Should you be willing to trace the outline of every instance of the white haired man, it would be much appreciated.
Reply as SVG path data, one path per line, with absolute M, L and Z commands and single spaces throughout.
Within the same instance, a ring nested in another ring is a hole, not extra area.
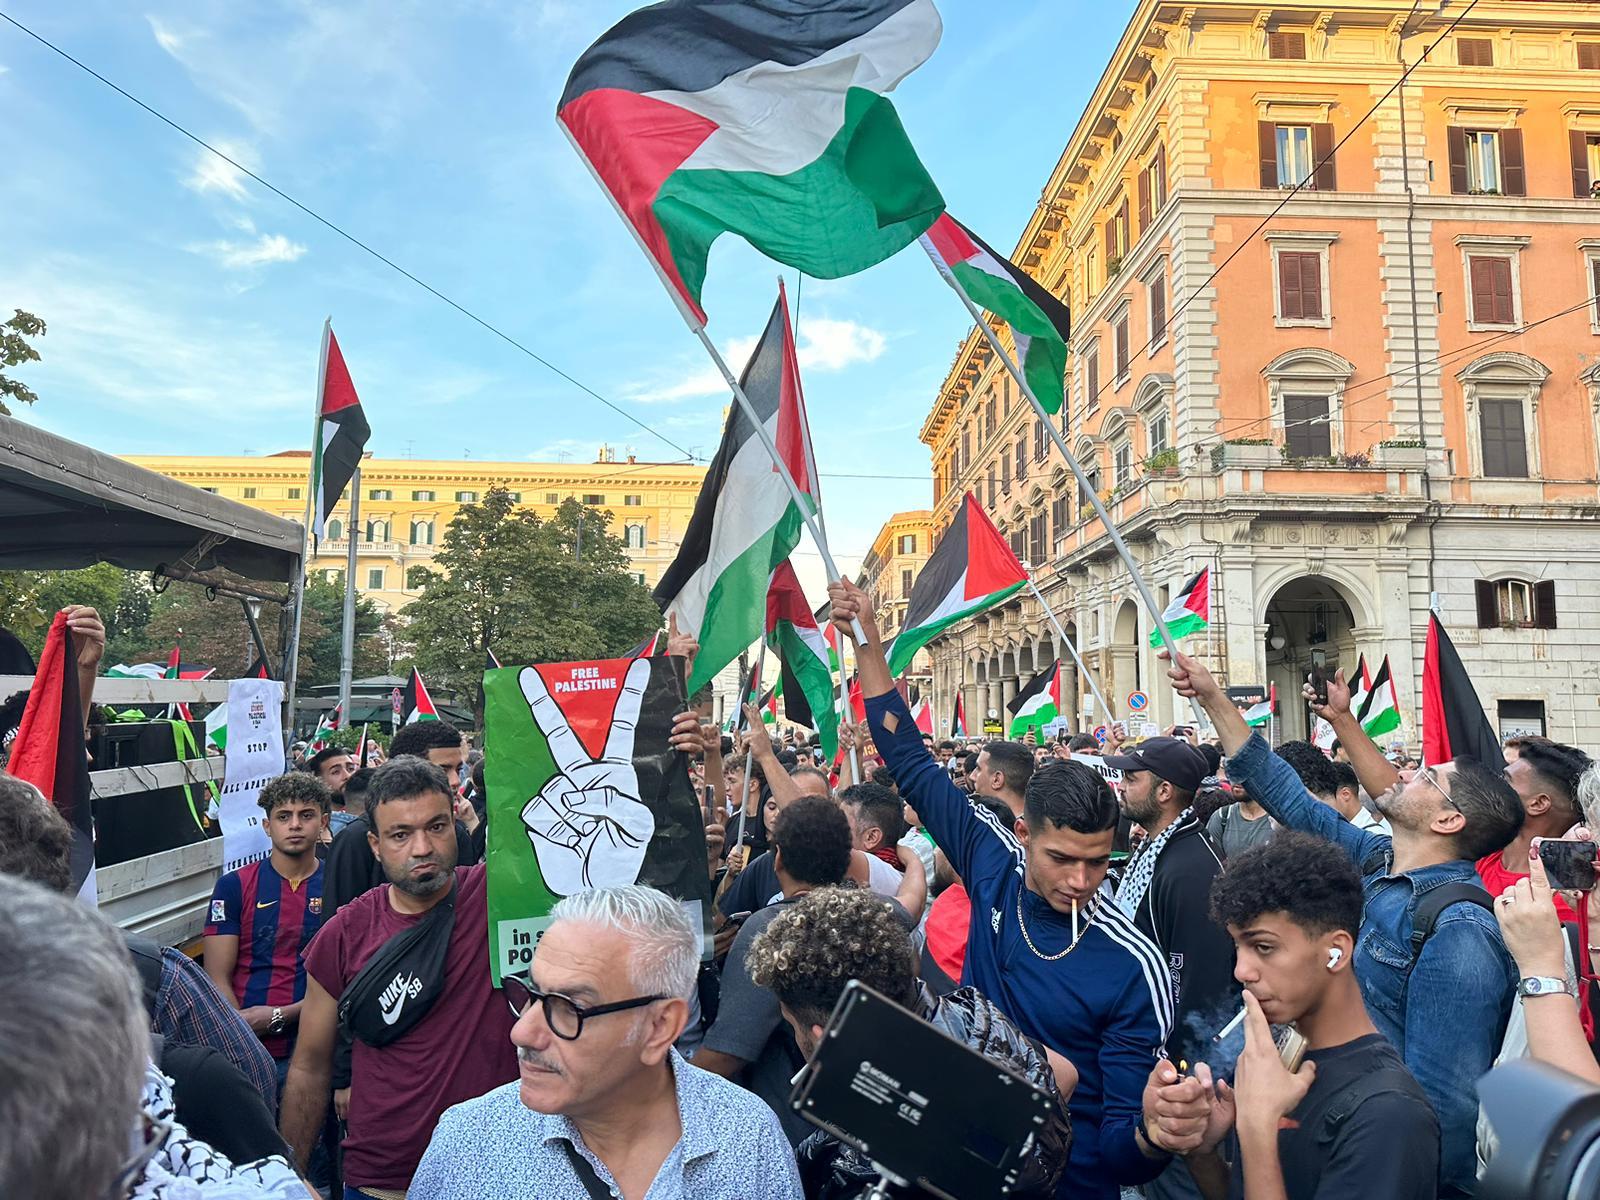
M 685 1027 L 700 956 L 699 933 L 680 904 L 649 887 L 634 885 L 576 893 L 557 904 L 526 979 L 507 977 L 503 987 L 518 1018 L 510 1036 L 517 1049 L 520 1079 L 444 1112 L 411 1183 L 410 1195 L 431 1200 L 510 1200 L 515 1197 L 620 1197 L 629 1200 L 798 1200 L 802 1195 L 793 1154 L 773 1112 L 756 1096 L 685 1061 L 672 1047 Z

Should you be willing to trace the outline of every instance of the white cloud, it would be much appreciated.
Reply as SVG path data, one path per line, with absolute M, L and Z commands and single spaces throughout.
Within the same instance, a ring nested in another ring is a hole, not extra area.
M 886 349 L 887 339 L 883 333 L 853 321 L 810 316 L 802 322 L 798 348 L 798 360 L 802 370 L 833 372 L 878 359 Z M 730 394 L 730 389 L 714 365 L 708 363 L 676 378 L 654 383 L 637 384 L 627 390 L 626 398 L 634 403 L 663 404 L 710 396 Z M 736 375 L 743 369 L 759 340 L 756 335 L 731 339 L 723 350 L 724 358 Z
M 248 199 L 247 176 L 237 167 L 209 150 L 200 148 L 190 173 L 183 181 L 184 186 L 200 194 L 217 191 L 239 202 Z M 216 142 L 217 148 L 237 163 L 250 164 L 255 157 L 248 147 L 229 142 Z
M 219 240 L 188 247 L 192 252 L 204 254 L 214 259 L 224 267 L 231 270 L 247 270 L 275 263 L 288 263 L 296 261 L 306 253 L 306 247 L 279 234 L 263 234 L 253 242 L 234 242 Z
M 184 39 L 165 25 L 156 17 L 147 15 L 147 20 L 150 25 L 152 32 L 159 46 L 170 55 L 177 58 L 182 50 Z

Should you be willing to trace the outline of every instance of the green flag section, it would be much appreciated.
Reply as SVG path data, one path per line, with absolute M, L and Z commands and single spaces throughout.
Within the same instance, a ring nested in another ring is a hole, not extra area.
M 437 721 L 439 717 L 435 706 L 418 670 L 414 667 L 403 693 L 401 702 L 404 724 L 409 724 L 421 721 Z
M 1270 688 L 1268 699 L 1257 703 L 1247 708 L 1242 710 L 1242 714 L 1249 725 L 1253 727 L 1262 727 L 1267 725 L 1275 713 L 1277 707 L 1276 694 L 1276 687 L 1273 683 Z
M 701 645 L 688 686 L 692 694 L 764 634 L 767 592 L 773 571 L 791 555 L 805 520 L 742 407 L 736 404 L 729 411 L 722 440 L 710 464 L 677 555 L 653 592 L 664 613 L 676 614 L 679 629 L 693 634 Z M 820 496 L 785 295 L 782 287 L 765 331 L 741 377 L 742 387 L 798 485 L 811 512 L 816 511 Z
M 907 607 L 904 628 L 888 648 L 890 673 L 896 677 L 903 675 L 920 649 L 950 626 L 1006 600 L 1024 587 L 1029 578 L 1005 539 L 998 532 L 972 494 L 968 493 L 915 581 Z
M 921 238 L 922 245 L 944 278 L 976 305 L 1005 321 L 1012 330 L 1018 364 L 1032 392 L 1049 413 L 1058 413 L 1063 403 L 1067 350 L 1072 330 L 1069 308 L 1005 256 L 999 254 L 948 214 L 943 214 Z
M 586 50 L 573 67 L 557 109 L 557 119 L 648 253 L 680 304 L 703 326 L 701 296 L 711 244 L 725 232 L 733 232 L 770 257 L 817 278 L 837 278 L 867 269 L 914 241 L 943 210 L 944 201 L 911 144 L 887 95 L 936 49 L 943 27 L 932 0 L 764 0 L 759 4 L 729 4 L 724 0 L 668 0 L 629 14 Z
M 708 930 L 711 894 L 705 863 L 704 820 L 688 776 L 686 758 L 668 746 L 673 717 L 687 705 L 680 660 L 669 655 L 494 669 L 485 673 L 485 701 L 489 947 L 494 987 L 507 974 L 526 974 L 552 908 L 560 898 L 584 890 L 640 883 L 657 888 L 691 908 L 696 926 Z
M 1011 717 L 1008 736 L 1015 741 L 1032 732 L 1042 741 L 1045 736 L 1043 727 L 1062 716 L 1062 691 L 1061 664 L 1059 658 L 1044 671 L 1033 677 L 1008 706 Z
M 1400 727 L 1401 722 L 1397 694 L 1392 678 L 1389 659 L 1387 655 L 1377 674 L 1373 678 L 1370 689 L 1357 711 L 1358 720 L 1369 737 L 1374 739 L 1393 732 Z
M 1162 613 L 1162 620 L 1174 640 L 1194 635 L 1207 628 L 1209 621 L 1209 567 L 1205 567 L 1185 585 Z M 1151 630 L 1148 641 L 1152 648 L 1162 648 L 1164 644 L 1158 630 Z
M 794 723 L 817 730 L 826 759 L 830 760 L 837 754 L 838 720 L 833 674 L 830 668 L 830 648 L 804 595 L 792 564 L 786 560 L 773 571 L 767 597 L 766 639 L 782 665 L 777 691 L 783 698 L 786 716 Z

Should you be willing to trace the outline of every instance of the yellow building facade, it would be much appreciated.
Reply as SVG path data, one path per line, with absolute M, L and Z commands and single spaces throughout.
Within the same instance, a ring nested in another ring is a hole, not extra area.
M 362 464 L 356 536 L 358 590 L 384 611 L 401 610 L 416 594 L 406 581 L 411 567 L 430 564 L 450 521 L 463 506 L 478 502 L 494 486 L 507 488 L 519 504 L 547 517 L 569 498 L 609 513 L 609 530 L 624 541 L 635 578 L 652 588 L 676 554 L 704 479 L 704 467 L 619 460 L 604 446 L 593 463 L 534 463 L 366 458 Z M 310 463 L 309 452 L 294 451 L 266 456 L 126 456 L 131 463 L 287 519 L 304 522 Z M 310 569 L 336 575 L 347 565 L 350 513 L 348 489 L 318 546 Z
M 1117 523 L 1162 606 L 1201 568 L 1211 568 L 1212 628 L 1190 645 L 1234 684 L 1277 684 L 1286 736 L 1305 736 L 1308 716 L 1296 699 L 1307 670 L 1392 659 L 1411 736 L 1429 610 L 1449 626 L 1492 721 L 1582 744 L 1600 734 L 1586 645 L 1600 569 L 1600 109 L 1600 9 L 1589 3 L 1482 0 L 1474 6 L 1371 0 L 1318 3 L 1139 0 L 1011 255 L 1073 310 L 1068 398 L 1057 424 Z M 1030 407 L 975 331 L 964 340 L 921 432 L 933 458 L 935 536 L 971 491 L 1026 562 L 1118 712 L 1142 690 L 1159 725 L 1180 711 L 1147 640 L 1152 625 L 1102 526 Z M 950 631 L 932 645 L 936 720 L 945 720 L 960 690 L 969 716 L 1001 712 L 1034 672 L 1063 654 L 1039 604 L 1026 596 Z
M 896 513 L 883 523 L 874 539 L 870 550 L 863 560 L 859 584 L 871 597 L 879 629 L 885 638 L 893 637 L 902 628 L 913 583 L 931 553 L 932 514 L 929 509 Z

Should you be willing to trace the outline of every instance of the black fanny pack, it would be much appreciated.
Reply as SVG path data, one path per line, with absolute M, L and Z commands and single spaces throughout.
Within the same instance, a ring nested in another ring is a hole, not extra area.
M 340 1028 L 349 1035 L 375 1047 L 385 1046 L 401 1037 L 425 1017 L 444 989 L 447 950 L 454 922 L 455 889 L 451 893 L 415 924 L 385 941 L 344 989 L 337 1008 Z

